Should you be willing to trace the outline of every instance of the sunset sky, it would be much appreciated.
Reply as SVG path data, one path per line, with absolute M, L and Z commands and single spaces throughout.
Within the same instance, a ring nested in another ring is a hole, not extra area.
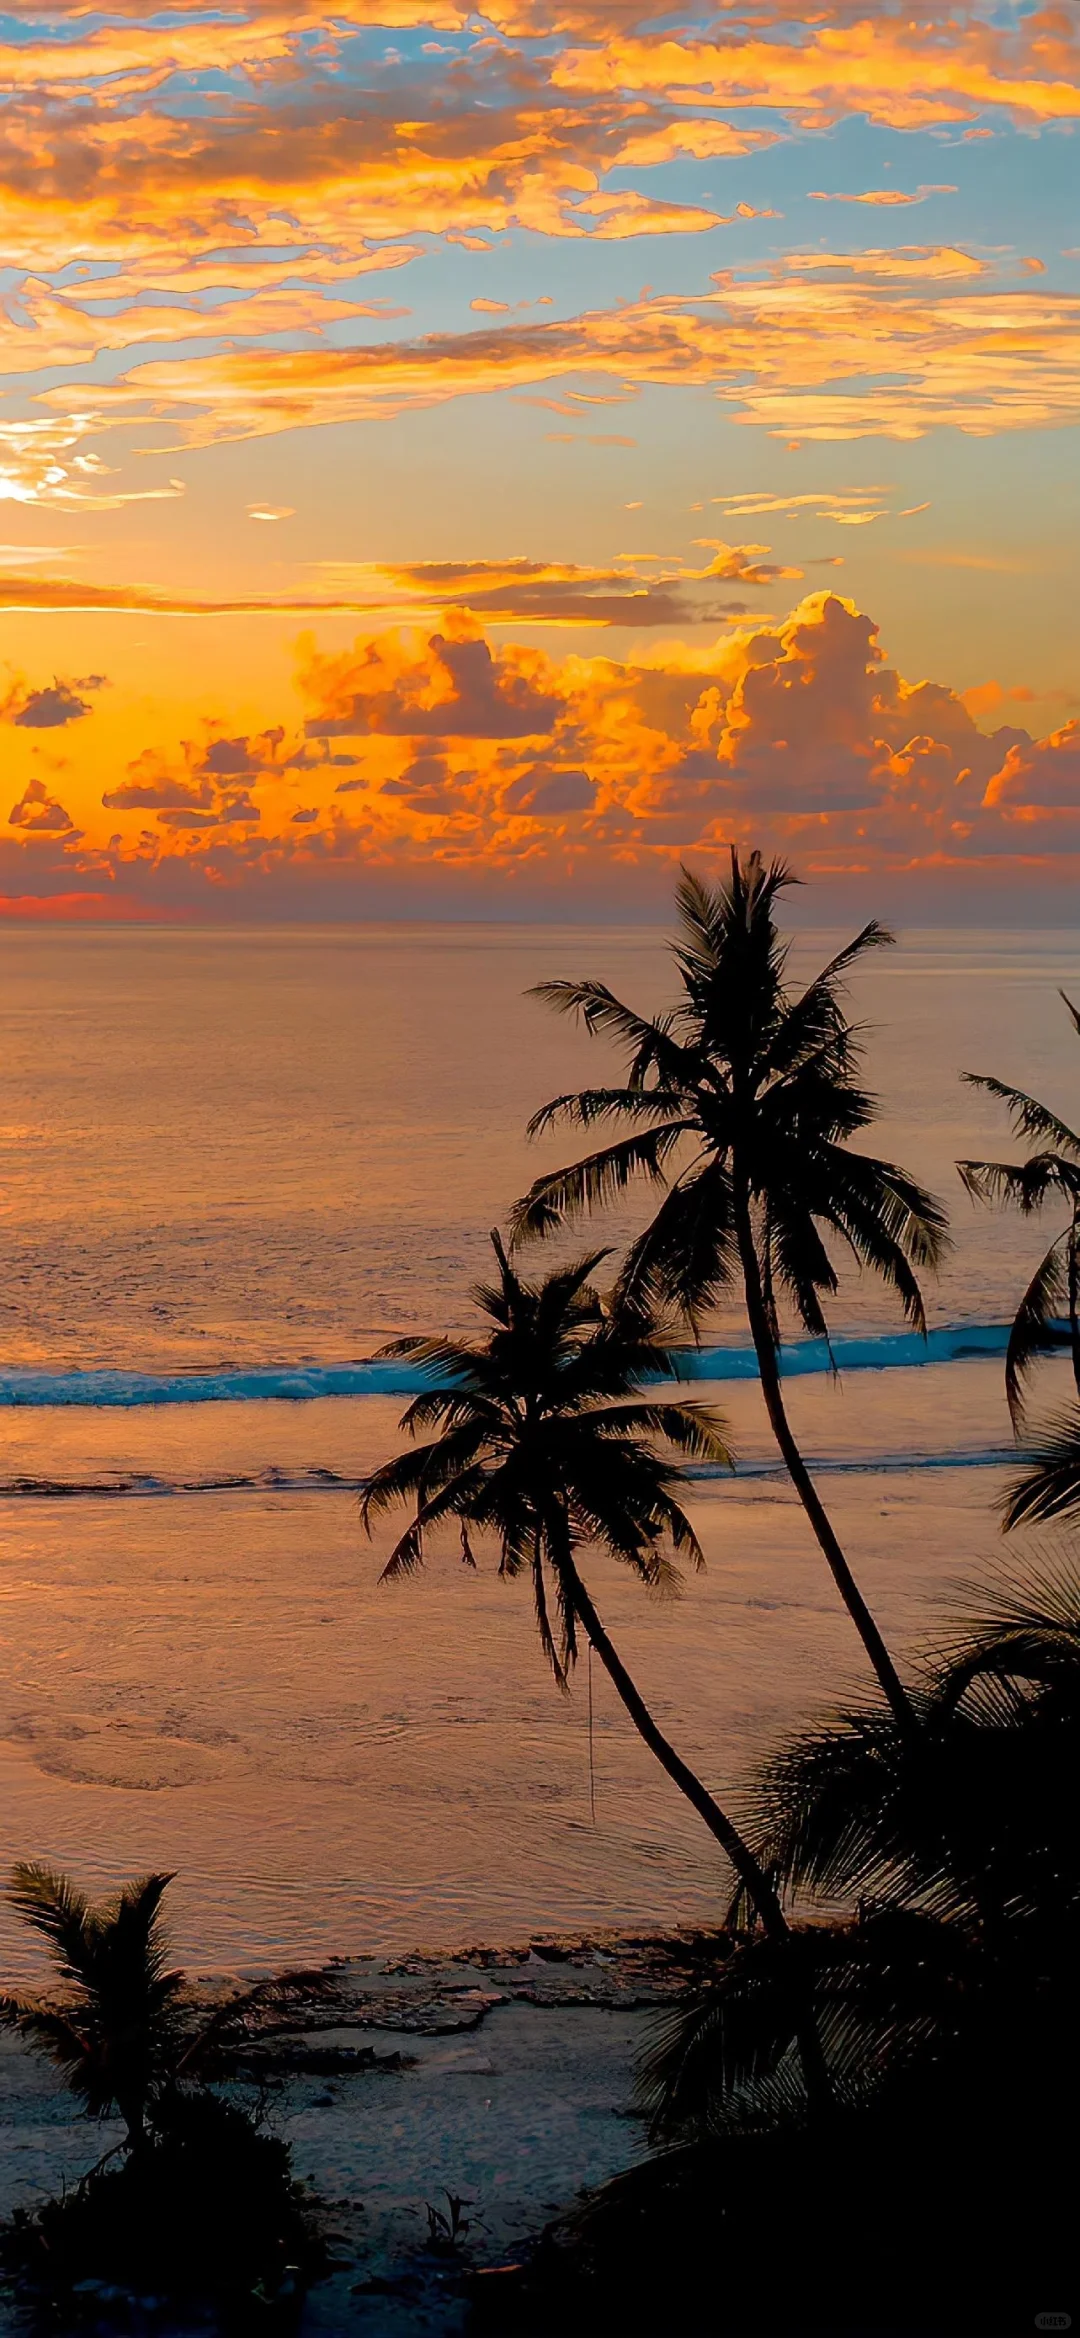
M 732 838 L 786 852 L 828 905 L 866 900 L 908 917 L 1068 917 L 1080 864 L 1077 415 L 1080 404 L 1080 20 L 1069 6 L 794 5 L 792 0 L 655 8 L 636 0 L 344 0 L 340 9 L 256 0 L 162 6 L 10 0 L 0 19 L 3 400 L 0 431 L 3 776 L 1 892 L 8 915 L 234 918 L 658 915 L 681 856 L 706 870 Z

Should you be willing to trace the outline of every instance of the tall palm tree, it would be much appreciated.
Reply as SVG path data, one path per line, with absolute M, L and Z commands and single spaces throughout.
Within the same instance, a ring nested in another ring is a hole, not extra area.
M 901 1168 L 851 1149 L 850 1139 L 874 1119 L 874 1101 L 858 1083 L 859 1039 L 841 1004 L 842 979 L 859 957 L 893 938 L 871 922 L 797 995 L 786 982 L 788 947 L 776 928 L 775 903 L 794 879 L 781 862 L 766 868 L 756 852 L 744 860 L 732 849 L 730 878 L 712 888 L 684 870 L 675 896 L 680 928 L 674 953 L 685 995 L 672 1010 L 649 1020 L 623 1005 L 603 983 L 545 982 L 536 995 L 624 1047 L 630 1059 L 624 1084 L 559 1096 L 533 1117 L 530 1134 L 564 1121 L 585 1129 L 606 1121 L 628 1123 L 631 1132 L 566 1168 L 540 1176 L 514 1214 L 517 1237 L 548 1233 L 586 1209 L 611 1203 L 639 1176 L 668 1188 L 654 1219 L 629 1250 L 620 1285 L 627 1301 L 674 1300 L 697 1334 L 706 1311 L 740 1278 L 772 1430 L 805 1513 L 899 1724 L 913 1730 L 914 1714 L 876 1622 L 857 1584 L 792 1432 L 783 1398 L 779 1359 L 781 1303 L 814 1337 L 829 1338 L 822 1300 L 839 1288 L 826 1240 L 831 1237 L 898 1294 L 908 1320 L 921 1332 L 926 1322 L 915 1269 L 936 1267 L 945 1242 L 945 1217 L 937 1202 Z
M 368 1480 L 359 1504 L 364 1528 L 401 1503 L 414 1514 L 382 1570 L 383 1582 L 406 1576 L 422 1564 L 428 1532 L 445 1521 L 457 1521 L 465 1563 L 475 1564 L 469 1530 L 488 1530 L 498 1543 L 500 1575 L 530 1580 L 541 1643 L 558 1685 L 566 1687 L 582 1633 L 595 1651 L 637 1731 L 722 1846 L 769 1935 L 786 1941 L 788 1928 L 771 1883 L 733 1822 L 663 1735 L 611 1642 L 580 1572 L 579 1555 L 586 1544 L 608 1551 L 653 1589 L 674 1588 L 679 1578 L 672 1553 L 703 1564 L 698 1538 L 677 1497 L 682 1472 L 657 1446 L 711 1463 L 731 1464 L 721 1422 L 703 1407 L 642 1397 L 642 1388 L 671 1374 L 671 1360 L 642 1308 L 605 1313 L 590 1278 L 606 1253 L 599 1251 L 532 1284 L 516 1274 L 497 1232 L 492 1232 L 499 1282 L 473 1292 L 491 1328 L 481 1343 L 412 1337 L 394 1342 L 380 1353 L 415 1358 L 437 1382 L 409 1405 L 400 1424 L 410 1433 L 437 1426 L 439 1435 L 390 1459 Z
M 1000 1099 L 1008 1110 L 1015 1136 L 1028 1142 L 1028 1158 L 1020 1163 L 963 1160 L 956 1165 L 967 1191 L 978 1201 L 1015 1207 L 1024 1217 L 1038 1214 L 1048 1202 L 1059 1201 L 1067 1208 L 1067 1224 L 1054 1238 L 1034 1274 L 1014 1318 L 1006 1358 L 1006 1391 L 1015 1426 L 1023 1424 L 1024 1378 L 1039 1355 L 1056 1346 L 1055 1324 L 1063 1309 L 1066 1313 L 1074 1382 L 1080 1396 L 1080 1139 L 1056 1114 L 1025 1092 L 988 1075 L 964 1074 L 966 1082 Z M 1060 992 L 1075 1029 L 1080 1035 L 1080 1011 Z

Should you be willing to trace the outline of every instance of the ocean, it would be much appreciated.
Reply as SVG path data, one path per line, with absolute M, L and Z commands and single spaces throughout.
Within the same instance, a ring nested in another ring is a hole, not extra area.
M 464 1571 L 448 1546 L 411 1585 L 378 1587 L 387 1535 L 369 1546 L 358 1528 L 356 1486 L 393 1447 L 410 1372 L 370 1361 L 397 1332 L 467 1326 L 469 1284 L 486 1269 L 488 1230 L 566 1138 L 528 1145 L 524 1122 L 542 1100 L 610 1068 L 614 1059 L 524 994 L 545 977 L 595 972 L 651 1008 L 671 987 L 663 933 L 651 929 L 404 926 L 279 930 L 5 928 L 1 933 L 0 1182 L 5 1271 L 0 1292 L 0 1782 L 7 1856 L 65 1864 L 93 1891 L 151 1867 L 173 1869 L 176 1946 L 195 1972 L 236 1971 L 349 1953 L 717 1920 L 730 1887 L 711 1843 L 633 1736 L 602 1675 L 592 1681 L 595 1820 L 590 1795 L 587 1665 L 563 1699 L 544 1672 L 525 1589 Z M 1080 988 L 1080 934 L 912 932 L 859 973 L 852 995 L 883 1113 L 875 1144 L 940 1191 L 953 1211 L 955 1248 L 928 1299 L 930 1343 L 913 1341 L 879 1288 L 846 1279 L 834 1310 L 840 1381 L 811 1347 L 790 1355 L 792 1413 L 863 1586 L 896 1649 L 910 1656 L 948 1630 L 1007 1561 L 996 1508 L 1013 1456 L 1002 1386 L 1003 1327 L 1052 1228 L 974 1210 L 955 1177 L 955 1157 L 1013 1151 L 1001 1109 L 958 1077 L 975 1069 L 1027 1086 L 1075 1122 L 1080 1105 L 1080 1046 L 1056 991 Z M 677 1602 L 657 1603 L 602 1563 L 589 1576 L 615 1640 L 677 1746 L 736 1804 L 770 1740 L 865 1686 L 858 1645 L 772 1454 L 734 1305 L 693 1360 L 695 1389 L 729 1416 L 739 1474 L 696 1476 L 689 1500 L 709 1561 Z M 35 1969 L 19 1928 L 0 1915 L 0 1950 L 11 1979 Z M 808 972 L 842 937 L 802 931 L 792 968 Z M 1057 1364 L 1042 1373 L 1046 1408 L 1065 1391 Z M 618 1242 L 631 1217 L 594 1235 Z

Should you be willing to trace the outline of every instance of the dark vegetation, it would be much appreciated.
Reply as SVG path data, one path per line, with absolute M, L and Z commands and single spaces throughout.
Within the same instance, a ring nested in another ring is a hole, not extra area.
M 230 2321 L 290 2317 L 307 2281 L 323 2264 L 325 2253 L 313 2209 L 292 2177 L 287 2146 L 263 2127 L 260 2113 L 214 2095 L 206 2080 L 241 2055 L 252 2016 L 273 2005 L 288 2005 L 330 1990 L 324 1975 L 286 1974 L 231 1997 L 207 2020 L 186 2004 L 184 1975 L 169 1964 L 160 1906 L 170 1878 L 160 1873 L 127 1885 L 112 1900 L 93 1906 L 66 1877 L 39 1866 L 16 1867 L 9 1898 L 47 1946 L 61 1986 L 56 1995 L 0 1998 L 0 2019 L 54 2064 L 91 2117 L 121 2119 L 124 2136 L 72 2191 L 32 2212 L 19 2211 L 0 2234 L 0 2261 L 25 2300 L 50 2319 L 97 2315 L 105 2288 L 115 2299 L 215 2300 Z
M 1077 2295 L 1074 2106 L 1080 2081 L 1080 2023 L 1076 1995 L 1080 1918 L 1080 1835 L 1075 1808 L 1080 1759 L 1080 1579 L 1072 1575 L 1010 1594 L 926 1671 L 917 1691 L 922 1736 L 913 1746 L 878 1701 L 791 1741 L 764 1771 L 757 1794 L 757 1853 L 805 1916 L 782 1953 L 757 1927 L 734 1930 L 716 1945 L 715 1966 L 660 2026 L 638 2079 L 655 2153 L 546 2235 L 527 2270 L 476 2285 L 480 2331 L 917 2333 L 1012 2338 L 1044 2310 L 1068 2310 Z M 806 2001 L 813 2003 L 832 2099 L 823 2109 L 808 2091 L 795 2040 Z

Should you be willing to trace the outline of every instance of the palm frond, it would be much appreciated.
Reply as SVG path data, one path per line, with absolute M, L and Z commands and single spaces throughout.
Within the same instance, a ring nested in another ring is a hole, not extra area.
M 525 1197 L 515 1204 L 510 1217 L 514 1241 L 550 1232 L 588 1209 L 606 1207 L 617 1200 L 638 1176 L 656 1183 L 663 1183 L 668 1159 L 683 1138 L 694 1132 L 694 1122 L 683 1120 L 640 1131 L 562 1169 L 547 1172 L 536 1179 Z
M 680 1309 L 695 1338 L 703 1318 L 738 1274 L 731 1178 L 725 1162 L 707 1154 L 700 1155 L 671 1187 L 646 1230 L 629 1245 L 617 1286 L 618 1302 L 624 1306 L 670 1304 Z
M 600 1034 L 622 1042 L 631 1054 L 631 1084 L 637 1088 L 654 1070 L 661 1079 L 680 1089 L 683 1076 L 692 1072 L 692 1063 L 673 1038 L 666 1020 L 643 1018 L 620 1002 L 605 984 L 589 980 L 579 981 L 556 980 L 534 985 L 528 995 L 541 999 L 555 1011 L 583 1021 L 590 1035 Z
M 419 1505 L 414 1518 L 395 1546 L 380 1572 L 379 1583 L 392 1582 L 417 1571 L 423 1563 L 425 1536 L 429 1529 L 452 1517 L 459 1518 L 467 1515 L 470 1503 L 475 1501 L 484 1484 L 485 1472 L 481 1464 L 453 1475 L 433 1494 Z
M 54 1952 L 63 1977 L 84 1984 L 93 1970 L 93 1929 L 89 1902 L 67 1876 L 37 1862 L 20 1862 L 14 1867 L 7 1897 L 15 1912 L 45 1939 Z
M 560 1123 L 587 1128 L 608 1117 L 635 1122 L 677 1117 L 685 1107 L 685 1096 L 679 1088 L 662 1086 L 652 1088 L 615 1088 L 589 1089 L 563 1094 L 551 1100 L 537 1111 L 527 1124 L 526 1134 L 531 1140 Z
M 1060 1417 L 1041 1434 L 1024 1471 L 1011 1482 L 1003 1505 L 1006 1530 L 1073 1517 L 1080 1513 L 1080 1410 Z
M 1080 1161 L 1080 1138 L 1052 1111 L 1027 1093 L 991 1076 L 966 1073 L 960 1075 L 967 1084 L 981 1089 L 1005 1104 L 1017 1136 L 1030 1140 L 1035 1139 L 1058 1147 L 1075 1161 Z
M 1024 1379 L 1034 1361 L 1054 1345 L 1053 1332 L 1057 1310 L 1067 1297 L 1069 1232 L 1053 1242 L 1036 1269 L 1016 1311 L 1006 1351 L 1005 1380 L 1007 1399 L 1014 1426 L 1019 1432 L 1024 1422 Z
M 1024 1216 L 1036 1214 L 1054 1194 L 1059 1194 L 1073 1201 L 1080 1197 L 1080 1170 L 1053 1153 L 1038 1153 L 1022 1164 L 967 1160 L 957 1162 L 956 1166 L 962 1182 L 973 1199 L 992 1205 L 1016 1207 Z

